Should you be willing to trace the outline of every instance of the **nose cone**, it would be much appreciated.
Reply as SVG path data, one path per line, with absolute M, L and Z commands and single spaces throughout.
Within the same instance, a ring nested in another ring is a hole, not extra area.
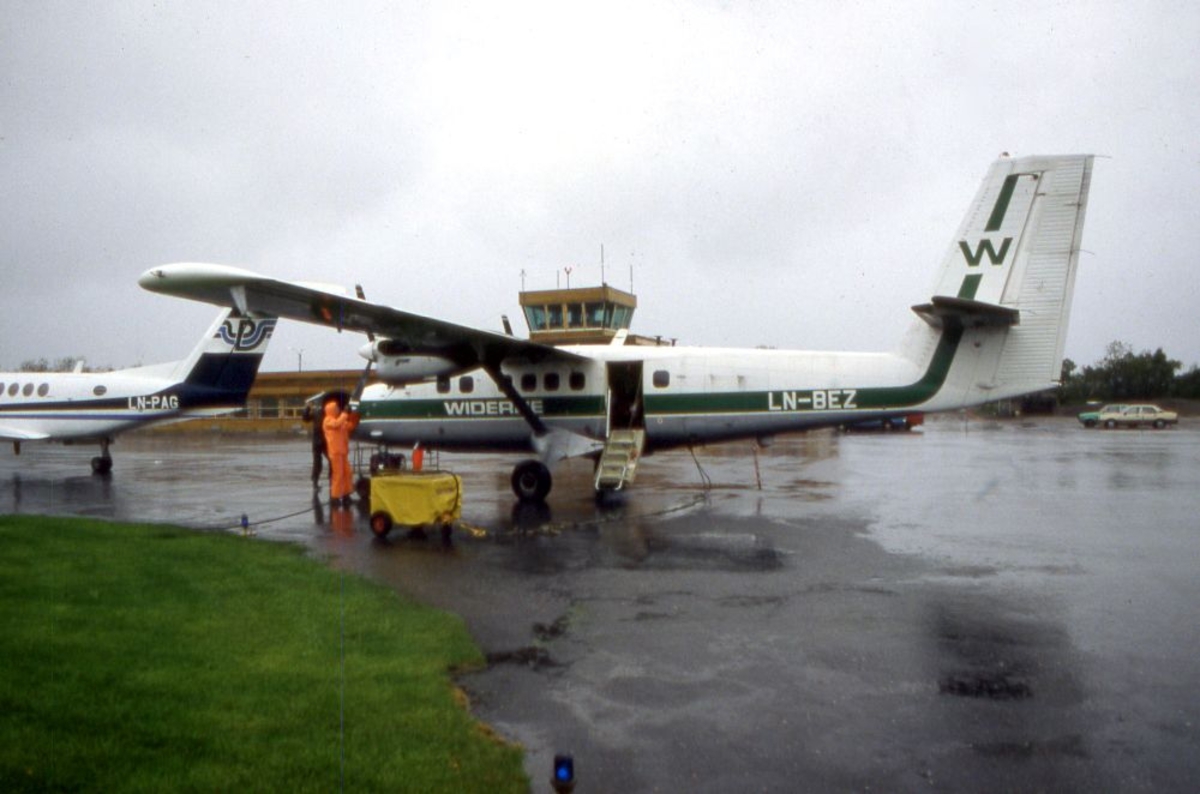
M 375 362 L 377 359 L 376 345 L 372 342 L 368 342 L 361 346 L 358 351 L 359 356 L 370 362 Z

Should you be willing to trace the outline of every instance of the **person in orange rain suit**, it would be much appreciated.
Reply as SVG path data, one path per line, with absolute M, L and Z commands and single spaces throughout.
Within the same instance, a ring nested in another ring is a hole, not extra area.
M 331 479 L 330 492 L 331 502 L 336 506 L 339 501 L 344 505 L 349 505 L 350 495 L 353 490 L 353 476 L 349 461 L 349 436 L 358 423 L 358 416 L 352 412 L 342 410 L 335 399 L 325 403 L 322 427 L 326 441 L 326 449 L 330 464 L 330 475 Z

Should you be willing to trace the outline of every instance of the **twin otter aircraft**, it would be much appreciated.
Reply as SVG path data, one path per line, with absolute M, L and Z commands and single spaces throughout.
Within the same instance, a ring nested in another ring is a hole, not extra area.
M 774 434 L 965 407 L 1054 387 L 1058 383 L 1093 161 L 1091 156 L 1040 156 L 996 161 L 989 170 L 940 267 L 930 301 L 911 307 L 916 315 L 897 350 L 890 353 L 821 352 L 633 345 L 620 331 L 610 344 L 552 346 L 437 320 L 311 286 L 268 278 L 235 267 L 179 263 L 149 270 L 138 281 L 147 290 L 369 334 L 371 341 L 362 350 L 382 381 L 361 391 L 358 438 L 386 444 L 422 445 L 467 451 L 526 450 L 539 456 L 515 466 L 512 487 L 519 500 L 542 501 L 552 486 L 548 465 L 573 455 L 594 457 L 596 491 L 617 490 L 630 482 L 642 454 L 705 442 L 754 437 L 765 443 Z
M 66 443 L 98 443 L 102 453 L 91 461 L 93 472 L 106 475 L 113 465 L 108 448 L 116 434 L 139 426 L 230 412 L 241 408 L 256 375 L 276 322 L 275 318 L 241 316 L 224 309 L 188 357 L 179 361 L 100 373 L 70 372 L 44 373 L 22 372 L 0 373 L 0 439 L 11 440 L 18 455 L 22 441 L 56 441 Z

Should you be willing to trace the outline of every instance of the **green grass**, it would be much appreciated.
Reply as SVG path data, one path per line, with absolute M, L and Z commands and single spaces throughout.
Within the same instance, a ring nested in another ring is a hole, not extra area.
M 107 791 L 527 791 L 520 750 L 497 741 L 460 706 L 450 678 L 450 670 L 483 663 L 459 619 L 405 600 L 391 591 L 312 561 L 297 547 L 161 526 L 123 525 L 76 519 L 0 516 L 0 791 Z

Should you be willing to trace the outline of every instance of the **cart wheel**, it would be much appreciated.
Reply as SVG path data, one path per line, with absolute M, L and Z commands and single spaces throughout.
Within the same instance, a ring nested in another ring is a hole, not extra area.
M 380 511 L 371 515 L 370 520 L 370 527 L 375 536 L 379 538 L 385 538 L 390 531 L 393 525 L 392 517 L 386 512 Z

